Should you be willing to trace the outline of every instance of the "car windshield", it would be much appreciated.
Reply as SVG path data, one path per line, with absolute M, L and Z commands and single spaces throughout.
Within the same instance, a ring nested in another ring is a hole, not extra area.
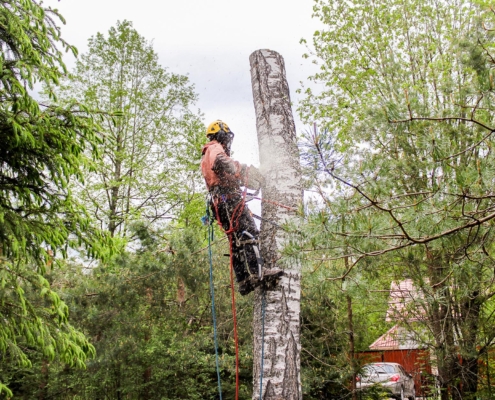
M 375 374 L 392 374 L 396 372 L 394 366 L 385 364 L 381 365 L 380 364 L 377 364 L 373 365 L 368 365 L 363 368 L 363 375 L 368 376 Z

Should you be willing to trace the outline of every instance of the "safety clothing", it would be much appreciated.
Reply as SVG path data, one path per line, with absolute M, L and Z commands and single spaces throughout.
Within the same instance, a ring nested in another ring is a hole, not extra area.
M 266 287 L 273 286 L 277 279 L 283 275 L 283 271 L 277 268 L 263 269 L 263 261 L 260 255 L 259 242 L 258 240 L 259 232 L 248 207 L 245 203 L 242 209 L 234 222 L 237 228 L 232 234 L 232 245 L 233 267 L 238 285 L 239 293 L 244 296 L 253 291 L 258 286 L 264 283 Z M 228 195 L 213 195 L 211 207 L 214 214 L 221 224 L 224 230 L 230 230 L 232 219 L 235 213 L 239 212 L 237 208 L 242 200 L 240 192 Z M 261 272 L 263 280 L 258 279 Z
M 235 161 L 226 154 L 222 145 L 215 140 L 208 142 L 203 148 L 202 151 L 203 156 L 201 162 L 201 168 L 208 190 L 211 191 L 214 187 L 219 186 L 226 189 L 227 191 L 238 190 L 245 173 L 247 166 Z
M 258 238 L 259 232 L 247 205 L 242 204 L 243 199 L 241 193 L 240 186 L 251 188 L 255 186 L 248 181 L 248 169 L 246 165 L 232 159 L 229 155 L 229 148 L 233 135 L 226 124 L 219 120 L 212 123 L 207 129 L 207 135 L 215 135 L 212 140 L 203 147 L 202 152 L 201 168 L 211 199 L 210 206 L 216 218 L 220 223 L 225 231 L 231 230 L 233 221 L 236 229 L 232 234 L 232 247 L 233 267 L 239 287 L 240 294 L 245 295 L 254 290 L 255 285 L 251 278 L 261 273 L 263 264 L 258 247 Z M 229 135 L 226 140 L 222 140 L 218 135 Z M 254 176 L 261 175 L 256 170 Z
M 259 234 L 257 227 L 247 205 L 244 205 L 235 222 L 237 226 L 237 230 L 233 232 L 232 243 L 233 267 L 236 277 L 238 283 L 242 282 L 254 275 L 258 275 L 260 266 L 260 261 L 262 266 L 262 261 L 259 260 L 255 250 L 253 246 L 258 245 L 249 239 L 251 235 L 254 239 L 256 243 Z M 242 200 L 241 193 L 235 193 L 228 196 L 218 195 L 214 195 L 212 201 L 212 211 L 216 218 L 218 218 L 224 230 L 230 229 L 231 221 L 236 208 Z M 243 232 L 248 232 L 250 236 L 243 234 Z M 250 244 L 244 244 L 247 240 Z M 243 295 L 248 293 L 240 293 Z
M 209 125 L 206 131 L 206 136 L 215 134 L 222 130 L 223 131 L 228 133 L 231 132 L 231 131 L 227 124 L 224 122 L 220 120 L 216 120 Z

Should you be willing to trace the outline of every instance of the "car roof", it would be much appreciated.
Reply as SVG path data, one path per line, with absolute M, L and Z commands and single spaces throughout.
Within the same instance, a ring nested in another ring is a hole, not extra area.
M 402 364 L 391 362 L 374 362 L 376 363 L 371 363 L 365 365 L 400 365 Z

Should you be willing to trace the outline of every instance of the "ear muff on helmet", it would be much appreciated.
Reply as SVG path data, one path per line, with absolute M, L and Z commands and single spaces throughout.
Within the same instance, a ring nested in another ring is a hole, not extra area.
M 230 131 L 226 132 L 222 130 L 220 130 L 215 136 L 215 138 L 219 143 L 226 144 L 230 145 L 234 137 L 234 133 L 229 130 Z

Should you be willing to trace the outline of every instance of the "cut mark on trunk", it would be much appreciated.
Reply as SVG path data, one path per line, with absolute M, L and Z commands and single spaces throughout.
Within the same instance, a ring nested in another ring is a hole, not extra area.
M 288 344 L 286 349 L 285 366 L 286 366 L 285 371 L 283 383 L 283 390 L 282 394 L 284 400 L 300 400 L 299 385 L 298 381 L 299 373 L 297 365 L 297 357 L 298 355 L 297 344 L 291 331 Z

